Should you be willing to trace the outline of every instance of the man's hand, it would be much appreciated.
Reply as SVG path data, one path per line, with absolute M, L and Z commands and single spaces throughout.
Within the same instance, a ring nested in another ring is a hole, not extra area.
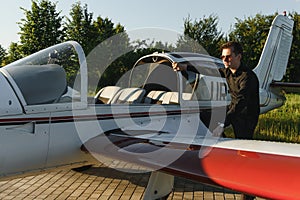
M 173 62 L 172 65 L 174 71 L 183 71 L 187 70 L 187 64 L 177 63 L 178 62 Z
M 224 131 L 224 126 L 219 125 L 213 130 L 212 135 L 215 137 L 220 137 Z

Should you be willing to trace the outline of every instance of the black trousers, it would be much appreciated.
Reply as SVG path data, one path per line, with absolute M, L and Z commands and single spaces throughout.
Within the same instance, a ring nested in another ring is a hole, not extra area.
M 240 139 L 253 139 L 254 131 L 258 122 L 258 120 L 257 118 L 253 118 L 242 116 L 238 116 L 240 117 L 235 117 L 231 122 L 232 126 L 234 130 L 235 138 Z
M 242 116 L 234 119 L 231 123 L 233 127 L 235 136 L 235 138 L 242 139 L 253 139 L 254 131 L 258 122 L 258 119 L 248 118 Z M 242 200 L 251 200 L 255 199 L 255 196 L 244 194 L 242 194 Z

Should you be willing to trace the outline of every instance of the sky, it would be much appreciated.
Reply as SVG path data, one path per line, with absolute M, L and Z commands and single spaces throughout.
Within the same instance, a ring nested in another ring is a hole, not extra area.
M 217 0 L 189 0 L 183 1 L 171 0 L 129 0 L 125 1 L 119 0 L 81 0 L 81 5 L 88 4 L 88 11 L 94 13 L 94 20 L 98 16 L 104 18 L 108 17 L 115 24 L 119 23 L 125 27 L 126 31 L 143 35 L 150 34 L 151 31 L 143 31 L 139 32 L 136 30 L 148 30 L 151 28 L 162 29 L 174 33 L 183 34 L 183 29 L 184 19 L 189 18 L 193 20 L 200 19 L 211 14 L 218 16 L 219 20 L 219 29 L 226 34 L 237 20 L 234 18 L 244 19 L 248 17 L 253 17 L 257 14 L 264 14 L 268 15 L 277 12 L 282 13 L 283 11 L 300 13 L 300 0 L 229 0 L 225 1 Z M 30 10 L 31 4 L 31 0 L 7 0 L 4 4 L 3 0 L 0 9 L 0 22 L 1 32 L 0 45 L 7 49 L 10 43 L 19 41 L 19 37 L 18 33 L 20 30 L 18 23 L 25 17 L 24 12 L 20 7 Z M 57 6 L 57 11 L 61 11 L 61 16 L 68 16 L 72 5 L 78 1 L 72 0 L 53 0 Z M 144 37 L 151 38 L 150 36 Z

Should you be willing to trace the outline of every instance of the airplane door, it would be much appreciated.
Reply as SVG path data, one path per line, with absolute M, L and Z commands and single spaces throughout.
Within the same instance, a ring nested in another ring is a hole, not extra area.
M 5 176 L 16 175 L 28 172 L 41 171 L 45 166 L 47 157 L 49 136 L 49 114 L 43 113 L 43 114 L 24 116 L 15 118 L 5 119 L 6 122 L 0 126 L 0 176 Z

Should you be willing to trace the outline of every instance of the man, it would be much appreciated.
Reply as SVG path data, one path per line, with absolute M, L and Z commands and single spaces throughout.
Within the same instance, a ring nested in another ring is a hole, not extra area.
M 252 139 L 253 137 L 254 131 L 257 124 L 260 111 L 259 102 L 259 84 L 258 79 L 255 73 L 250 69 L 242 65 L 241 61 L 243 50 L 240 44 L 236 42 L 229 42 L 224 44 L 221 48 L 222 52 L 221 58 L 225 67 L 220 69 L 219 70 L 222 77 L 225 77 L 228 85 L 231 98 L 231 102 L 227 109 L 226 118 L 224 123 L 219 123 L 218 127 L 213 131 L 213 136 L 218 136 L 223 135 L 224 127 L 228 126 L 231 124 L 234 130 L 235 138 L 244 139 Z M 193 71 L 197 73 L 197 69 L 192 66 L 184 65 L 178 65 L 178 63 L 173 63 L 173 70 L 188 70 Z M 246 194 L 242 194 L 242 199 L 251 200 L 256 197 Z
M 231 124 L 234 130 L 235 137 L 242 139 L 252 139 L 253 137 L 254 131 L 257 124 L 260 111 L 259 102 L 259 84 L 258 79 L 255 73 L 250 69 L 243 65 L 241 62 L 243 50 L 240 44 L 236 42 L 229 42 L 224 44 L 221 48 L 222 52 L 221 58 L 226 68 L 220 69 L 221 76 L 225 77 L 228 85 L 231 98 L 231 102 L 227 111 L 224 126 L 225 127 Z
M 234 132 L 236 138 L 243 139 L 252 139 L 253 137 L 254 131 L 257 124 L 260 111 L 259 104 L 259 86 L 258 79 L 255 73 L 250 69 L 245 66 L 241 64 L 242 54 L 243 50 L 240 44 L 236 42 L 228 42 L 221 46 L 222 54 L 221 58 L 226 68 L 219 69 L 221 76 L 226 78 L 226 79 L 231 97 L 231 102 L 227 109 L 226 118 L 224 123 L 219 123 L 218 127 L 213 131 L 213 135 L 218 136 L 222 134 L 226 126 L 232 125 Z M 173 63 L 173 70 L 190 70 L 196 72 L 198 71 L 192 66 L 182 65 L 178 65 L 178 63 Z

